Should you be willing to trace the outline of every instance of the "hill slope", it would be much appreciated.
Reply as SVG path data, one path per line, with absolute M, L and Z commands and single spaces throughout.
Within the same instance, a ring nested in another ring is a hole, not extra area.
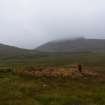
M 7 45 L 1 44 L 0 45 L 0 58 L 5 57 L 11 57 L 15 56 L 26 55 L 30 53 L 32 51 L 28 50 L 19 48 Z
M 74 52 L 72 53 L 77 52 L 77 53 L 80 52 L 105 52 L 105 40 L 103 39 L 88 39 L 78 38 L 80 39 L 66 40 L 61 40 L 49 42 L 41 46 L 40 46 L 34 50 L 33 48 L 33 50 L 29 50 L 20 48 L 7 45 L 1 44 L 0 45 L 0 58 L 16 57 L 23 57 L 23 56 L 27 57 L 31 57 L 45 54 L 49 52 Z M 44 52 L 46 53 L 43 53 Z
M 105 52 L 105 40 L 103 39 L 91 39 L 77 38 L 79 39 L 67 40 L 61 40 L 49 42 L 41 46 L 36 49 L 37 51 L 48 52 Z

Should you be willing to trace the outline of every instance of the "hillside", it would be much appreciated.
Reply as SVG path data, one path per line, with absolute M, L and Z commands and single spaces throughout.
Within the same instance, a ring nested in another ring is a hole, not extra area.
M 47 44 L 43 44 L 43 45 L 38 47 L 38 48 L 30 50 L 26 49 L 24 49 L 16 47 L 3 44 L 0 44 L 0 58 L 10 58 L 8 57 L 12 58 L 10 57 L 23 58 L 28 58 L 26 57 L 31 58 L 29 57 L 33 58 L 35 55 L 35 57 L 48 55 L 49 52 L 60 53 L 58 52 L 68 53 L 68 52 L 72 53 L 87 52 L 105 52 L 105 40 L 103 39 L 93 39 L 77 38 L 79 39 L 74 39 L 70 40 L 72 39 L 62 40 L 58 40 L 46 43 Z
M 0 58 L 7 57 L 11 57 L 15 56 L 26 55 L 30 53 L 32 51 L 30 50 L 22 49 L 20 48 L 7 45 L 3 44 L 0 44 Z
M 77 39 L 71 39 L 73 40 L 69 39 L 65 40 L 61 40 L 49 42 L 41 46 L 40 46 L 36 49 L 37 51 L 48 52 L 105 52 L 105 39 L 91 39 L 79 38 Z

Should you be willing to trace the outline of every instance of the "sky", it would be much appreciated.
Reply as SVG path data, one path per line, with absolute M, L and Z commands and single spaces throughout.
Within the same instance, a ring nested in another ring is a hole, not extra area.
M 58 39 L 67 38 L 81 37 L 82 36 L 88 38 L 105 38 L 105 0 L 0 0 L 0 43 L 3 43 L 23 48 L 27 48 L 30 49 L 35 48 L 40 45 L 49 41 Z

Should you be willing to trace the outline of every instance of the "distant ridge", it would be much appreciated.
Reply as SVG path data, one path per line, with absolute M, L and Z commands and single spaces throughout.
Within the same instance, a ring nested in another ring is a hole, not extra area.
M 14 56 L 25 55 L 29 53 L 31 51 L 29 50 L 16 47 L 3 44 L 0 44 L 0 58 L 5 57 L 10 57 Z
M 59 40 L 49 42 L 41 46 L 40 46 L 36 49 L 37 51 L 48 52 L 105 52 L 105 39 L 89 39 L 80 37 L 80 38 L 69 39 Z
M 53 52 L 56 53 L 62 52 L 66 53 L 70 52 L 70 53 L 91 52 L 105 52 L 105 39 L 91 39 L 81 38 L 78 38 L 74 39 L 65 39 L 52 41 L 42 45 L 35 49 L 30 50 L 26 49 L 24 49 L 16 47 L 3 44 L 0 44 L 0 58 L 19 57 L 28 57 L 32 56 L 31 57 L 35 55 L 36 57 L 38 53 L 39 54 L 42 54 L 51 52 L 52 54 Z

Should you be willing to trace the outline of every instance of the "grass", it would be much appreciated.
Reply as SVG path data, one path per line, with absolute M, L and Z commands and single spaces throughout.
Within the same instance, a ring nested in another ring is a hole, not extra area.
M 21 59 L 22 58 L 6 59 L 1 59 L 1 63 L 0 66 L 3 67 L 11 68 L 14 72 L 0 73 L 0 105 L 105 105 L 105 77 L 101 81 L 100 79 L 102 75 L 104 77 L 105 71 L 104 60 L 105 62 L 105 54 L 99 53 L 98 55 L 97 53 L 93 54 L 89 53 L 85 54 L 75 54 L 71 55 L 67 54 L 68 55 L 63 54 L 59 55 L 55 54 L 56 55 L 50 55 L 52 54 L 30 58 L 31 59 L 27 58 Z M 72 79 L 71 77 L 65 78 L 60 77 L 56 78 L 50 77 L 52 78 L 44 77 L 34 77 L 16 74 L 15 71 L 21 70 L 25 67 L 31 66 L 40 67 L 53 66 L 66 67 L 66 65 L 69 65 L 78 63 L 78 62 L 82 63 L 86 68 L 91 69 L 97 71 L 100 75 L 101 76 L 97 78 L 95 77 L 90 77 L 86 78 L 86 79 L 81 77 Z
M 19 77 L 21 76 L 11 74 L 7 75 L 5 73 L 0 80 L 0 105 L 19 105 L 17 104 L 24 105 L 69 105 L 67 104 L 72 105 L 104 105 L 105 103 L 105 84 L 103 84 L 100 82 L 95 82 L 98 80 L 86 80 L 81 78 L 77 79 L 65 78 L 67 79 L 61 78 L 47 78 L 45 77 L 41 78 L 29 77 L 23 76 L 25 77 Z M 46 87 L 43 87 L 44 84 L 46 84 Z

